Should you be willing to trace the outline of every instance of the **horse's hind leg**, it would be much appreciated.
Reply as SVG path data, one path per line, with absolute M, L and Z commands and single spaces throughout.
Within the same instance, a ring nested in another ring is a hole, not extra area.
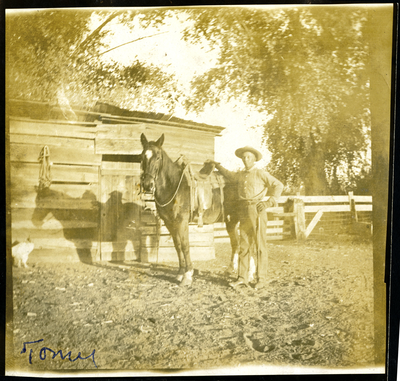
M 175 248 L 178 256 L 179 263 L 179 267 L 178 274 L 176 278 L 179 282 L 181 282 L 183 278 L 185 271 L 186 265 L 185 258 L 182 251 L 180 236 L 179 235 L 176 228 L 172 225 L 174 224 L 169 224 L 165 223 L 167 228 L 171 235 L 173 239 L 174 245 Z
M 192 282 L 192 277 L 194 272 L 193 267 L 190 256 L 189 233 L 189 228 L 188 223 L 182 223 L 178 231 L 178 235 L 180 239 L 181 247 L 182 252 L 185 260 L 185 272 L 180 286 L 189 286 Z

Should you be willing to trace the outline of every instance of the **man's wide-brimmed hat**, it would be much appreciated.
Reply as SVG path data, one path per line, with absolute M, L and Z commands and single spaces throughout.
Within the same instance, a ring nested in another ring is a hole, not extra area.
M 243 154 L 246 152 L 250 152 L 254 154 L 256 158 L 256 162 L 257 161 L 261 160 L 262 156 L 262 155 L 259 151 L 254 148 L 249 146 L 245 146 L 245 147 L 240 148 L 235 151 L 235 155 L 240 158 L 242 158 Z

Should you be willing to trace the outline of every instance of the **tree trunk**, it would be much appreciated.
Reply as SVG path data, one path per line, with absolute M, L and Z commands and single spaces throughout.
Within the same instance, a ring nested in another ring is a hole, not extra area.
M 326 195 L 328 186 L 326 178 L 324 154 L 322 150 L 313 143 L 312 144 L 312 148 L 308 156 L 304 158 L 301 173 L 301 177 L 304 183 L 305 187 L 305 195 Z

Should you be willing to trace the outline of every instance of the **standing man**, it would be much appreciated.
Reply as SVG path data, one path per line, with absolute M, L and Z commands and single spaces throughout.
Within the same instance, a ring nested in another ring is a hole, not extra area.
M 257 259 L 257 282 L 254 288 L 259 289 L 265 287 L 267 278 L 268 262 L 268 257 L 266 240 L 267 218 L 266 208 L 277 206 L 277 201 L 283 190 L 283 184 L 278 180 L 267 172 L 261 169 L 255 167 L 255 163 L 262 158 L 261 153 L 252 147 L 246 146 L 235 151 L 235 155 L 242 159 L 245 169 L 238 172 L 233 172 L 229 171 L 220 165 L 220 163 L 214 162 L 216 168 L 229 180 L 237 183 L 238 187 L 239 201 L 238 203 L 240 220 L 240 245 L 239 258 L 238 279 L 229 285 L 234 288 L 240 285 L 248 285 L 248 277 L 251 254 Z M 265 202 L 261 200 L 268 194 L 271 197 Z M 252 253 L 256 247 L 257 253 Z

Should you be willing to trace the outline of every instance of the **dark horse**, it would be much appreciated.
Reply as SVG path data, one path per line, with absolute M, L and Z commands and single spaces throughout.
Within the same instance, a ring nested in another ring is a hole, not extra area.
M 188 285 L 192 284 L 193 267 L 190 256 L 189 237 L 189 223 L 192 209 L 191 202 L 191 190 L 185 172 L 185 167 L 178 163 L 171 160 L 162 148 L 164 140 L 164 134 L 156 141 L 148 141 L 144 134 L 141 134 L 141 141 L 143 148 L 141 165 L 142 165 L 141 183 L 142 189 L 146 192 L 153 193 L 158 213 L 171 235 L 179 258 L 179 270 L 177 278 L 181 285 Z M 238 246 L 237 233 L 238 217 L 235 212 L 234 202 L 232 202 L 232 197 L 236 192 L 226 189 L 222 196 L 219 188 L 210 190 L 212 202 L 204 208 L 203 220 L 205 224 L 217 222 L 223 212 L 222 201 L 224 196 L 225 219 L 232 246 L 232 261 Z M 195 197 L 196 203 L 199 197 Z

